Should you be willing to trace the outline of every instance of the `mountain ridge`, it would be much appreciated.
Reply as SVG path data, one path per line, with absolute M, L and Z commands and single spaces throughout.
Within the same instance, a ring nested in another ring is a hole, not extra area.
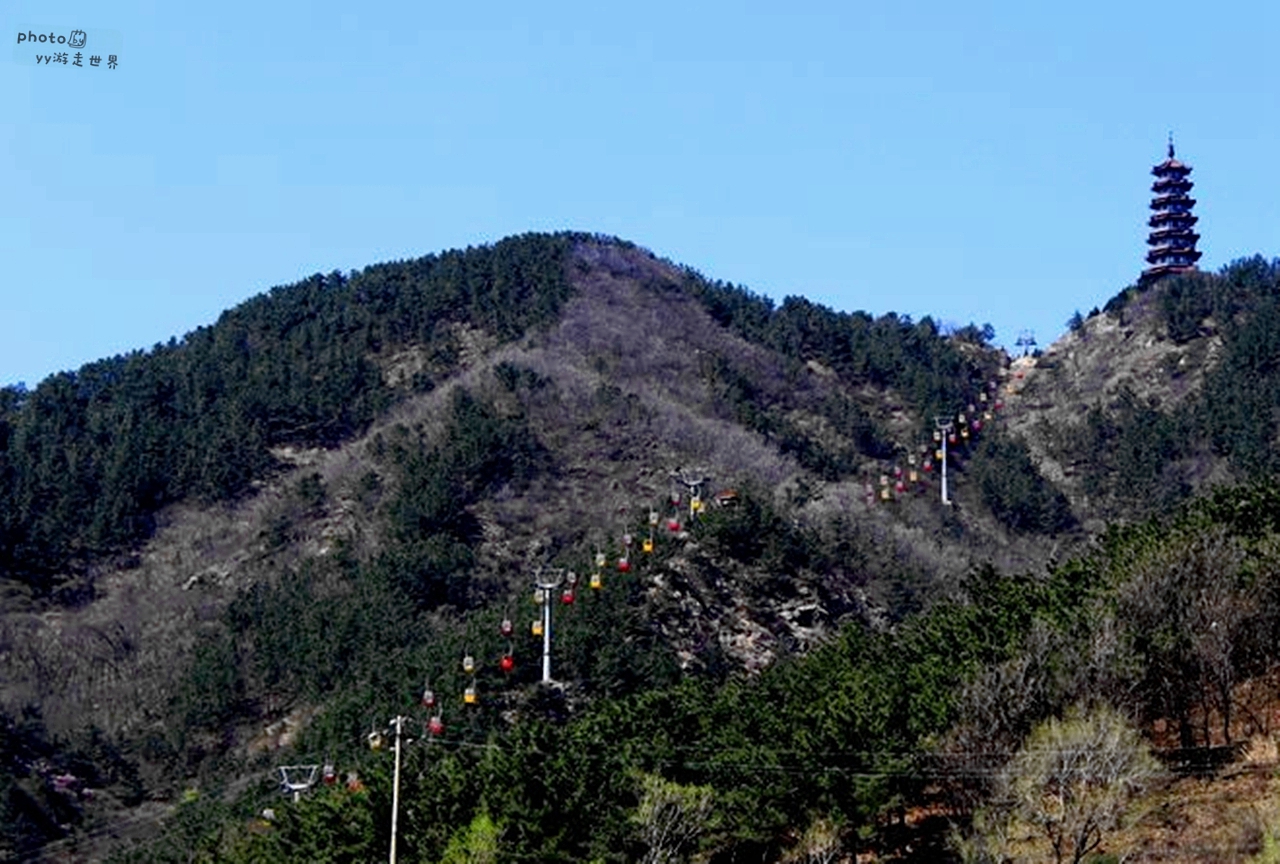
M 371 704 L 387 714 L 428 674 L 441 690 L 460 687 L 454 654 L 499 652 L 495 623 L 521 609 L 536 565 L 589 569 L 597 552 L 611 562 L 603 593 L 559 632 L 574 718 L 615 700 L 654 698 L 668 684 L 776 687 L 812 656 L 838 655 L 855 664 L 875 639 L 919 639 L 920 615 L 973 604 L 975 572 L 1028 574 L 1029 597 L 1065 581 L 1059 562 L 1095 553 L 1110 525 L 1150 513 L 1114 490 L 1089 495 L 1098 474 L 1087 447 L 1120 440 L 1115 452 L 1139 466 L 1173 434 L 1211 434 L 1124 395 L 1133 390 L 1210 424 L 1202 406 L 1274 292 L 1276 268 L 1252 264 L 1124 293 L 1038 356 L 1011 360 L 974 326 L 946 336 L 931 321 L 830 311 L 795 296 L 778 305 L 609 237 L 529 234 L 490 247 L 309 281 L 253 299 L 192 342 L 220 347 L 190 381 L 238 378 L 247 388 L 226 390 L 254 433 L 215 439 L 241 473 L 213 500 L 194 492 L 108 507 L 152 522 L 96 549 L 83 523 L 31 522 L 58 486 L 57 442 L 85 459 L 61 511 L 84 505 L 86 491 L 117 476 L 98 468 L 178 445 L 148 433 L 145 418 L 166 415 L 165 392 L 144 374 L 181 347 L 89 365 L 87 372 L 50 378 L 48 392 L 7 392 L 0 416 L 1 490 L 21 505 L 2 527 L 10 567 L 32 524 L 86 556 L 58 594 L 57 567 L 8 573 L 0 650 L 7 670 L 0 705 L 8 718 L 38 704 L 49 733 L 77 742 L 91 725 L 126 749 L 138 776 L 103 798 L 134 802 L 139 789 L 172 800 L 186 781 L 264 770 L 274 756 L 364 735 Z M 892 470 L 931 456 L 934 414 L 977 414 L 984 395 L 994 416 L 951 451 L 951 508 L 940 505 L 937 487 L 894 489 Z M 494 693 L 471 733 L 519 735 L 541 710 L 525 642 L 515 642 L 522 663 L 509 680 L 487 671 L 481 682 Z M 732 486 L 735 502 L 667 532 L 671 471 L 686 466 L 712 475 L 704 495 Z M 1165 506 L 1231 479 L 1232 452 L 1205 439 L 1173 471 Z M 621 535 L 646 536 L 650 509 L 662 515 L 652 558 L 622 545 Z M 138 448 L 83 433 L 123 418 Z M 294 369 L 266 336 L 275 332 L 285 346 L 319 352 Z M 917 643 L 925 678 L 952 667 Z M 333 299 L 340 293 L 388 315 L 365 319 Z M 535 311 L 523 317 L 502 306 L 528 296 Z M 30 773 L 13 782 L 51 801 Z M 380 659 L 386 651 L 409 660 L 392 672 Z M 162 372 L 175 400 L 184 379 Z M 328 388 L 314 402 L 300 379 Z M 288 740 L 262 730 L 293 722 Z M 112 395 L 134 388 L 142 402 Z

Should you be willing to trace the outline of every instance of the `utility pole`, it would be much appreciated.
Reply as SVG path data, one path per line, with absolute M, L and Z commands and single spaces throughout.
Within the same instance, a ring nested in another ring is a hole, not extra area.
M 938 431 L 941 443 L 941 501 L 943 505 L 948 506 L 952 503 L 948 496 L 947 469 L 948 438 L 954 427 L 950 417 L 935 417 L 935 424 Z

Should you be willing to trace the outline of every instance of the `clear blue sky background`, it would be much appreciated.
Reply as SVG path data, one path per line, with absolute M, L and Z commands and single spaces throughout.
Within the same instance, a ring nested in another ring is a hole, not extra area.
M 528 230 L 576 229 L 616 234 L 701 271 L 777 298 L 797 293 L 834 307 L 993 324 L 1005 345 L 1028 327 L 1043 345 L 1060 335 L 1070 314 L 1103 303 L 1135 278 L 1142 266 L 1151 166 L 1162 158 L 1168 129 L 1193 167 L 1207 268 L 1250 254 L 1280 255 L 1280 110 L 1280 4 L 1171 2 L 645 3 L 172 2 L 19 0 L 0 7 L 0 169 L 0 383 L 36 383 L 53 372 L 183 334 L 256 293 L 309 275 L 490 241 Z M 21 66 L 10 57 L 19 27 L 63 26 L 116 29 L 123 39 L 119 69 Z

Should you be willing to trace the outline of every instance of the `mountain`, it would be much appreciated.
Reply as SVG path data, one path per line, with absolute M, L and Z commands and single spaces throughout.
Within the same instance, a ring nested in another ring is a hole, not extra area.
M 1010 430 L 1034 452 L 1039 469 L 1070 498 L 1075 513 L 1098 528 L 1107 520 L 1149 516 L 1216 485 L 1254 481 L 1269 474 L 1276 465 L 1274 424 L 1277 293 L 1280 283 L 1278 263 L 1256 257 L 1231 263 L 1220 274 L 1196 273 L 1166 279 L 1148 290 L 1130 287 L 1075 326 L 1034 362 L 1015 364 Z
M 1020 659 L 1037 619 L 1080 628 L 1130 571 L 1116 563 L 1168 527 L 1171 512 L 1275 459 L 1262 406 L 1273 405 L 1270 326 L 1279 269 L 1259 259 L 1122 293 L 1040 356 L 1009 360 L 977 326 L 942 334 L 932 321 L 834 312 L 796 297 L 775 304 L 610 237 L 522 235 L 491 246 L 316 277 L 257 297 L 183 339 L 52 377 L 30 392 L 8 389 L 0 397 L 0 545 L 5 604 L 0 633 L 8 836 L 15 855 L 69 834 L 54 853 L 98 857 L 122 816 L 181 801 L 160 840 L 120 860 L 165 860 L 183 850 L 234 860 L 321 860 L 295 844 L 327 818 L 324 841 L 358 859 L 385 839 L 386 763 L 361 745 L 427 686 L 451 699 L 439 760 L 418 763 L 405 842 L 427 861 L 500 825 L 506 848 L 544 859 L 636 854 L 635 796 L 716 792 L 722 829 L 707 841 L 725 857 L 781 853 L 790 831 L 829 816 L 865 835 L 896 802 L 919 802 L 924 791 L 902 759 L 981 716 L 959 687 Z M 371 799 L 317 798 L 273 827 L 245 820 L 273 795 L 271 776 L 280 761 L 333 761 L 364 776 Z M 556 689 L 540 687 L 529 594 L 537 567 L 569 568 L 585 579 L 603 553 L 602 584 L 556 609 Z M 1080 684 L 1070 675 L 1040 701 L 989 722 L 990 736 L 1009 744 Z M 950 506 L 941 504 L 933 434 L 938 416 L 957 424 L 948 455 Z M 484 695 L 466 720 L 457 697 L 470 682 Z M 700 514 L 671 472 L 702 482 Z M 1193 709 L 1152 698 L 1143 705 L 1185 719 Z M 465 653 L 482 660 L 474 680 L 458 664 Z M 503 674 L 495 659 L 510 652 L 517 667 Z

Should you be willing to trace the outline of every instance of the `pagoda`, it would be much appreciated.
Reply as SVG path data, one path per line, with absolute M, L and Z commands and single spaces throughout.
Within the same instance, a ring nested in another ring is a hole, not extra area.
M 1148 282 L 1173 274 L 1198 270 L 1196 263 L 1203 254 L 1194 248 L 1201 236 L 1193 231 L 1198 218 L 1191 213 L 1196 201 L 1188 196 L 1194 184 L 1187 178 L 1193 169 L 1175 158 L 1173 140 L 1170 134 L 1167 159 L 1151 169 L 1156 179 L 1151 189 L 1154 194 L 1150 207 L 1153 213 L 1148 222 L 1151 229 L 1147 242 L 1150 249 L 1146 257 L 1149 266 L 1143 271 L 1140 282 Z

